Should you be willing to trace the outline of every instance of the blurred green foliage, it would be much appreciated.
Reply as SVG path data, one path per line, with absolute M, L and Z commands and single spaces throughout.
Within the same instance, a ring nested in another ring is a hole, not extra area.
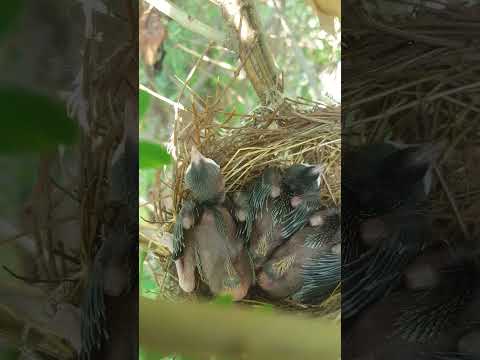
M 234 303 L 233 298 L 231 295 L 227 294 L 226 295 L 222 295 L 218 296 L 213 299 L 212 303 L 223 306 L 232 306 Z
M 171 157 L 163 145 L 157 144 L 144 139 L 140 139 L 139 145 L 140 159 L 139 165 L 141 169 L 157 169 L 165 165 L 169 165 L 171 161 Z
M 192 360 L 185 357 L 177 355 L 172 355 L 165 357 L 162 355 L 149 352 L 147 352 L 141 348 L 140 347 L 139 356 L 139 360 Z
M 2 4 L 2 9 L 0 12 L 0 38 L 5 34 L 14 23 L 17 19 L 21 12 L 25 4 L 23 0 L 17 0 L 13 1 L 8 1 Z
M 0 360 L 15 360 L 19 359 L 19 357 L 20 353 L 19 350 L 13 347 L 8 347 L 10 348 L 6 348 L 0 349 Z
M 6 154 L 28 152 L 36 152 L 54 150 L 58 144 L 69 145 L 75 142 L 77 134 L 77 125 L 67 116 L 65 106 L 45 96 L 22 89 L 16 88 L 1 88 L 0 93 L 0 134 L 8 134 L 8 136 L 3 136 L 0 146 L 0 154 Z
M 139 113 L 140 127 L 144 119 L 145 115 L 148 110 L 150 106 L 151 100 L 151 95 L 146 92 L 147 91 L 141 90 L 139 92 Z

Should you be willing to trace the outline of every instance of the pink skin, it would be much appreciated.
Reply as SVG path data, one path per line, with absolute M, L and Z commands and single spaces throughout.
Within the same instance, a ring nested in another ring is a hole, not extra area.
M 332 210 L 333 209 L 326 209 L 324 210 L 318 211 L 314 213 L 314 214 L 310 216 L 309 221 L 310 226 L 315 227 L 324 225 L 325 221 L 325 218 L 329 216 L 331 214 Z
M 239 210 L 236 212 L 236 216 L 237 218 L 240 222 L 244 222 L 246 219 L 246 214 L 244 210 Z
M 324 219 L 322 215 L 320 214 L 316 214 L 312 216 L 311 216 L 309 220 L 309 222 L 312 227 L 321 226 L 324 224 Z
M 295 196 L 291 198 L 290 202 L 292 207 L 296 208 L 297 207 L 301 204 L 303 200 L 302 199 L 300 196 Z
M 220 294 L 229 294 L 235 302 L 243 299 L 247 294 L 252 282 L 252 270 L 249 262 L 244 252 L 242 244 L 233 241 L 235 233 L 235 225 L 231 216 L 228 216 L 228 211 L 223 208 L 219 208 L 222 212 L 230 233 L 228 240 L 217 232 L 211 232 L 210 230 L 215 224 L 214 214 L 210 211 L 205 211 L 199 223 L 196 231 L 192 240 L 198 241 L 199 251 L 202 263 L 205 265 L 203 269 L 205 273 L 206 279 L 212 293 L 217 295 Z M 223 280 L 227 274 L 224 268 L 225 252 L 220 248 L 226 245 L 229 250 L 233 267 L 237 273 L 240 283 L 238 287 L 230 288 L 226 288 L 223 284 Z
M 405 272 L 405 280 L 407 288 L 414 290 L 416 290 L 435 287 L 440 281 L 438 274 L 429 264 L 415 264 L 409 267 Z
M 405 284 L 407 288 L 414 290 L 428 288 L 433 288 L 439 284 L 441 280 L 441 269 L 451 263 L 454 259 L 448 247 L 441 247 L 436 249 L 431 249 L 420 256 L 411 264 L 407 268 L 404 273 Z
M 192 261 L 186 261 L 185 257 L 175 261 L 179 283 L 182 290 L 188 293 L 194 291 L 195 287 L 195 268 Z M 193 261 L 193 256 L 192 259 Z
M 195 267 L 193 262 L 194 258 L 192 253 L 187 248 L 183 257 L 175 261 L 179 284 L 182 290 L 188 293 L 192 292 L 195 288 Z M 171 253 L 173 251 L 173 240 L 172 235 L 167 233 L 161 240 L 161 244 L 167 247 Z
M 223 292 L 223 294 L 226 294 L 231 296 L 234 302 L 235 301 L 239 301 L 243 299 L 247 294 L 250 286 L 250 282 L 248 281 L 246 276 L 241 276 L 241 280 L 240 285 L 238 288 L 230 289 L 226 291 Z
M 335 245 L 331 248 L 331 250 L 332 252 L 337 255 L 341 255 L 341 245 L 340 243 Z
M 257 282 L 258 284 L 262 289 L 267 290 L 271 289 L 273 285 L 273 281 L 263 272 L 262 272 L 258 275 Z
M 386 225 L 383 221 L 379 219 L 374 218 L 365 221 L 361 226 L 361 236 L 363 241 L 365 245 L 373 247 L 378 245 L 382 239 L 388 236 L 388 232 L 386 226 Z
M 191 228 L 193 224 L 193 219 L 190 217 L 186 217 L 182 219 L 182 224 L 183 228 L 187 230 Z
M 280 196 L 281 192 L 281 189 L 277 186 L 272 186 L 271 192 L 271 196 L 272 198 L 276 198 Z

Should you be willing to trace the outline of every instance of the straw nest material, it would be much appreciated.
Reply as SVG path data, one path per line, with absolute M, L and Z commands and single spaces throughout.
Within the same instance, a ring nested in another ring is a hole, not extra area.
M 440 142 L 447 144 L 435 171 L 435 183 L 430 212 L 434 218 L 435 228 L 441 239 L 462 238 L 478 238 L 480 234 L 479 218 L 480 214 L 480 174 L 478 164 L 480 160 L 480 25 L 480 5 L 467 8 L 462 6 L 439 9 L 441 2 L 435 2 L 437 10 L 427 6 L 428 2 L 421 2 L 411 8 L 413 13 L 398 14 L 389 18 L 367 6 L 366 1 L 348 10 L 361 15 L 355 18 L 350 15 L 342 25 L 345 36 L 342 63 L 343 77 L 342 90 L 343 122 L 350 143 L 364 143 L 393 140 L 409 143 Z
M 185 171 L 190 161 L 189 156 L 191 145 L 195 144 L 204 155 L 215 160 L 220 166 L 225 178 L 227 191 L 234 191 L 243 187 L 253 178 L 257 176 L 268 166 L 287 166 L 294 163 L 322 163 L 325 167 L 321 194 L 326 206 L 340 206 L 340 163 L 341 157 L 340 106 L 329 106 L 319 103 L 287 99 L 275 109 L 262 109 L 255 114 L 241 117 L 231 113 L 222 124 L 215 120 L 222 110 L 214 107 L 208 107 L 201 114 L 192 109 L 190 118 L 184 121 L 177 119 L 172 140 L 172 144 L 175 150 L 174 179 L 168 190 L 173 196 L 173 209 L 161 205 L 157 207 L 162 223 L 162 231 L 170 232 L 182 202 L 187 195 L 183 188 L 183 182 Z M 340 294 L 337 290 L 325 303 L 314 308 L 313 312 L 331 313 L 340 309 Z M 167 264 L 171 276 L 175 271 L 167 252 L 163 251 L 159 256 L 161 261 Z M 271 302 L 254 293 L 243 303 L 252 304 Z M 301 309 L 306 307 L 281 302 L 276 304 L 286 309 Z M 174 279 L 169 284 L 171 291 L 178 292 L 171 286 Z M 163 282 L 160 287 L 166 289 Z M 166 281 L 167 275 L 161 279 Z

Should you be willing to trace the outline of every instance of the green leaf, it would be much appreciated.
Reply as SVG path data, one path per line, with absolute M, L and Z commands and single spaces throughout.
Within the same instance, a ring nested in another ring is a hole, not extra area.
M 17 18 L 22 10 L 24 5 L 24 1 L 20 0 L 16 0 L 14 1 L 7 1 L 3 3 L 1 8 L 0 15 L 0 37 L 3 36 L 8 29 Z
M 215 304 L 225 306 L 229 306 L 233 304 L 234 303 L 232 295 L 228 294 L 224 294 L 226 295 L 220 295 L 216 297 L 212 300 L 212 303 Z
M 10 89 L 0 88 L 0 134 L 2 134 L 2 139 L 0 142 L 0 154 L 9 153 L 18 153 L 42 151 L 54 149 L 58 144 L 71 145 L 76 139 L 78 127 L 67 115 L 65 106 L 58 102 L 43 95 L 37 94 L 21 89 Z
M 19 358 L 19 352 L 16 348 L 12 347 L 5 347 L 2 349 L 0 349 L 0 360 L 15 360 Z
M 165 165 L 169 165 L 171 162 L 171 157 L 163 145 L 158 144 L 145 140 L 140 140 L 139 148 L 140 152 L 140 169 L 158 168 Z
M 164 354 L 162 354 L 150 351 L 147 351 L 141 347 L 139 349 L 139 360 L 156 360 L 171 359 L 171 357 L 165 358 L 164 359 Z M 180 360 L 179 358 L 176 359 Z
M 145 115 L 149 108 L 151 100 L 151 98 L 150 94 L 143 90 L 139 90 L 139 114 L 140 122 L 142 122 Z
M 142 280 L 142 285 L 144 293 L 145 294 L 150 294 L 154 292 L 158 289 L 156 282 L 153 279 L 150 275 L 144 275 L 143 279 Z

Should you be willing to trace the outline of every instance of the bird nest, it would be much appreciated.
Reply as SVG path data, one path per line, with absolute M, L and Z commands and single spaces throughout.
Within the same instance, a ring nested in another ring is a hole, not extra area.
M 364 2 L 348 12 L 359 13 L 359 17 L 348 17 L 342 24 L 345 36 L 342 63 L 343 81 L 342 85 L 343 127 L 350 143 L 368 143 L 392 140 L 409 143 L 440 142 L 447 144 L 435 170 L 435 182 L 430 211 L 441 239 L 460 238 L 478 238 L 480 231 L 478 219 L 480 215 L 480 202 L 479 169 L 476 165 L 480 160 L 480 66 L 480 48 L 478 18 L 480 11 L 479 5 L 468 8 L 461 6 L 442 9 L 429 7 L 433 2 L 419 2 L 415 7 L 402 2 L 394 3 L 396 14 L 387 17 L 384 9 L 380 11 Z
M 220 124 L 216 119 L 225 112 L 210 105 L 201 113 L 192 109 L 189 117 L 177 119 L 171 144 L 171 148 L 175 158 L 171 183 L 162 181 L 163 194 L 167 196 L 171 194 L 170 204 L 160 201 L 156 201 L 156 213 L 161 225 L 161 232 L 171 232 L 175 218 L 187 193 L 184 189 L 184 175 L 190 161 L 190 148 L 194 143 L 203 155 L 216 161 L 220 166 L 225 179 L 227 192 L 239 190 L 269 166 L 283 167 L 296 163 L 323 164 L 324 168 L 321 195 L 326 206 L 340 206 L 340 164 L 341 158 L 340 107 L 314 102 L 287 99 L 276 108 L 261 108 L 252 115 L 242 116 L 235 114 L 228 114 Z M 188 295 L 181 294 L 176 283 L 174 267 L 167 251 L 160 249 L 157 253 L 167 272 L 160 275 L 160 288 L 165 290 L 161 296 L 177 300 Z M 316 311 L 332 313 L 340 308 L 340 294 L 338 290 L 324 303 L 315 307 L 307 307 L 284 302 L 274 302 L 285 309 L 303 309 L 308 308 Z M 273 303 L 252 290 L 243 304 Z

